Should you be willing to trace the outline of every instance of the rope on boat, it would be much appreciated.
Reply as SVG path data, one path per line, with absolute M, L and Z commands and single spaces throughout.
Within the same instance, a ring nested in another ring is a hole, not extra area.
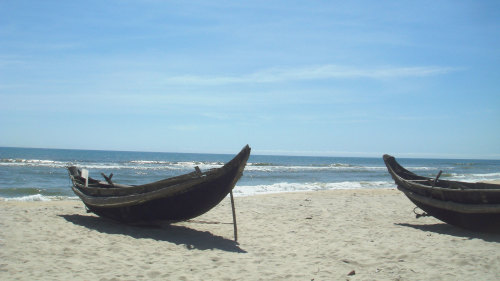
M 419 209 L 419 207 L 415 207 L 413 210 L 414 214 L 415 214 L 417 219 L 421 217 L 425 217 L 432 216 L 430 215 L 425 212 L 424 212 L 420 214 L 416 212 L 416 209 Z

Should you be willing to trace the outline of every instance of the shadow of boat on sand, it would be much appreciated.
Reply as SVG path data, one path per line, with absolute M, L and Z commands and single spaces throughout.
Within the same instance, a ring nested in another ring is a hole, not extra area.
M 458 227 L 444 223 L 426 224 L 419 224 L 399 223 L 395 223 L 395 225 L 414 228 L 420 230 L 429 232 L 433 232 L 439 234 L 443 234 L 452 236 L 461 237 L 468 239 L 480 239 L 489 242 L 493 242 L 500 243 L 500 230 L 493 230 L 480 232 L 478 231 L 474 231 Z
M 61 215 L 59 216 L 71 223 L 93 229 L 102 233 L 127 235 L 137 239 L 151 239 L 173 243 L 179 245 L 185 245 L 187 249 L 209 250 L 213 249 L 217 249 L 229 252 L 246 253 L 246 251 L 240 248 L 237 242 L 220 236 L 214 235 L 207 231 L 199 231 L 188 227 L 171 224 L 150 224 L 141 226 L 129 225 L 115 222 L 111 220 L 103 219 L 98 217 L 74 214 L 70 215 Z

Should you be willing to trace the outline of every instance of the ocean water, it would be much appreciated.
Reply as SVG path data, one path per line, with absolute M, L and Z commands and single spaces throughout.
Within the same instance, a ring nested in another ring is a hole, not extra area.
M 72 165 L 88 169 L 91 177 L 101 179 L 101 172 L 107 174 L 114 173 L 113 180 L 118 183 L 127 184 L 141 184 L 191 172 L 197 165 L 202 170 L 219 167 L 234 157 L 240 151 L 235 151 L 233 155 L 211 154 L 170 153 L 104 151 L 49 149 L 15 148 L 0 147 L 0 200 L 22 200 L 29 201 L 46 200 L 77 199 L 70 187 L 70 182 L 66 167 Z M 337 189 L 394 188 L 395 186 L 387 171 L 381 156 L 377 158 L 322 157 L 278 156 L 251 155 L 242 177 L 234 189 L 235 196 L 247 196 L 256 194 Z M 408 169 L 422 175 L 432 177 L 443 169 L 442 179 L 466 181 L 500 180 L 500 160 L 415 159 L 397 158 L 400 163 Z

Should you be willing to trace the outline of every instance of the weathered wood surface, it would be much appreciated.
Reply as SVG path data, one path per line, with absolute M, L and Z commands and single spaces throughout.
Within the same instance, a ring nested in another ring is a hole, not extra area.
M 388 155 L 384 155 L 383 159 L 391 176 L 397 185 L 398 189 L 404 193 L 410 200 L 427 213 L 447 223 L 466 228 L 477 230 L 495 229 L 500 228 L 500 184 L 484 183 L 473 183 L 443 180 L 438 180 L 441 172 L 434 178 L 428 178 L 417 175 L 407 170 L 397 163 L 394 157 Z
M 250 154 L 251 148 L 247 145 L 230 161 L 220 168 L 212 169 L 202 172 L 197 166 L 194 172 L 146 184 L 131 186 L 118 184 L 111 181 L 110 175 L 108 183 L 89 178 L 85 181 L 81 172 L 75 167 L 68 167 L 73 191 L 85 204 L 90 211 L 102 216 L 121 221 L 167 220 L 171 221 L 186 220 L 202 214 L 215 206 L 231 192 L 243 172 Z M 235 211 L 233 210 L 233 215 L 235 227 Z

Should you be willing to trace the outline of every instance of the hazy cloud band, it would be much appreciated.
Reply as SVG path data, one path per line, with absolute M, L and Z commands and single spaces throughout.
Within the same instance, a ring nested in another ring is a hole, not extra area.
M 357 79 L 361 78 L 378 79 L 386 79 L 404 77 L 420 77 L 440 75 L 446 74 L 458 70 L 458 68 L 433 66 L 413 67 L 390 67 L 368 68 L 359 68 L 331 65 L 318 66 L 299 68 L 275 68 L 263 70 L 246 75 L 236 76 L 212 76 L 190 75 L 173 76 L 166 79 L 165 83 L 174 84 L 192 84 L 215 85 L 220 85 L 242 83 L 270 83 L 290 81 L 330 79 Z

